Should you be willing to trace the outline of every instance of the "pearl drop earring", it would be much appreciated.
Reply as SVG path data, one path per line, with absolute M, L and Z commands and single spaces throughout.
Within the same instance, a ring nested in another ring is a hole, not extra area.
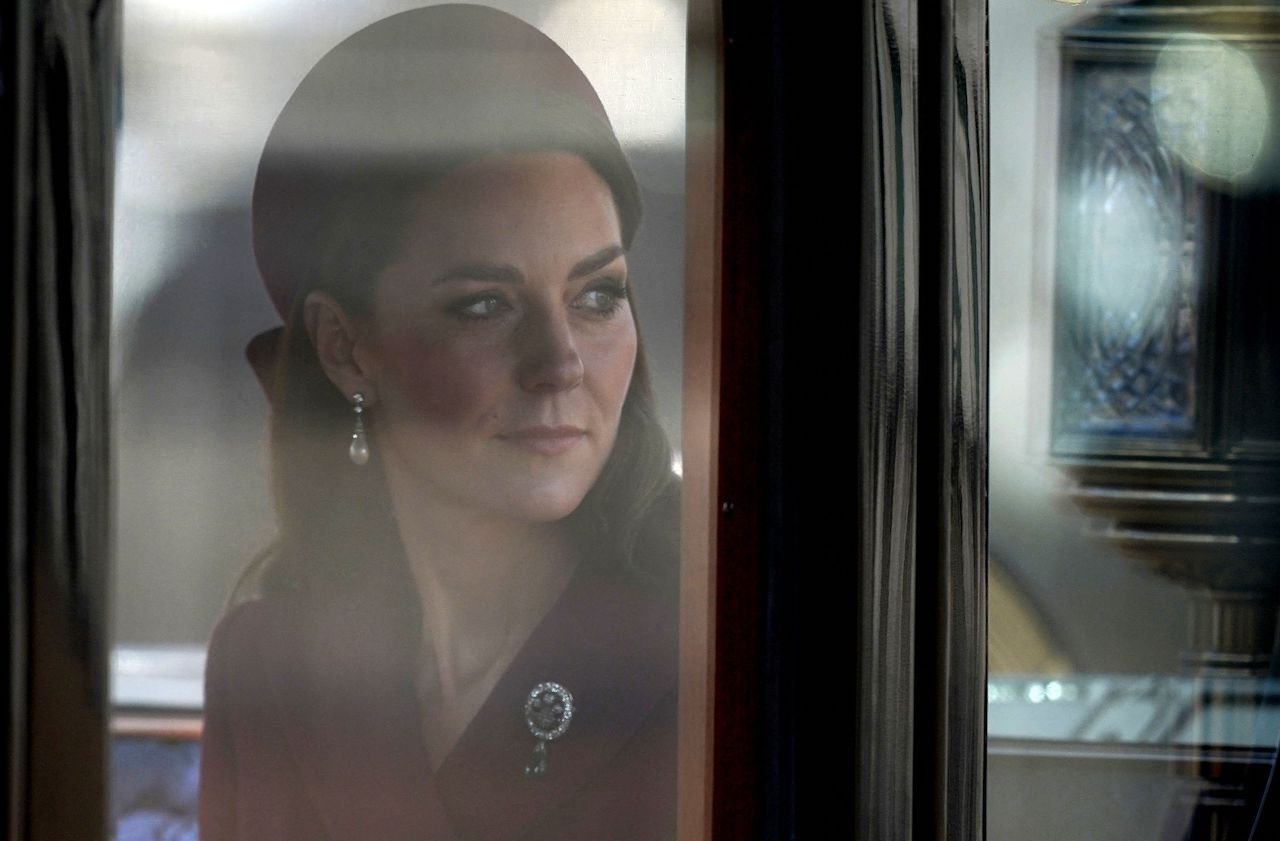
M 365 398 L 363 393 L 357 392 L 352 397 L 355 420 L 348 453 L 351 460 L 357 466 L 365 466 L 369 459 L 370 451 L 363 420 Z

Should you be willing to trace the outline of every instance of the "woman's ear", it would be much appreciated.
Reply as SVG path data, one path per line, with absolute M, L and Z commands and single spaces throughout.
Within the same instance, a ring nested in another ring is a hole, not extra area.
M 366 354 L 357 351 L 365 337 L 364 328 L 353 319 L 331 295 L 323 292 L 310 292 L 304 302 L 304 322 L 319 362 L 328 378 L 348 400 L 356 392 L 364 394 L 366 407 L 376 402 L 376 389 Z

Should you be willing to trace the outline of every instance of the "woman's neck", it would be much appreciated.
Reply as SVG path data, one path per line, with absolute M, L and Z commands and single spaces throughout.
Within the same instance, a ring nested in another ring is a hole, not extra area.
M 496 523 L 449 524 L 450 528 L 434 528 L 425 518 L 400 526 L 406 552 L 423 610 L 424 644 L 432 646 L 444 690 L 467 683 L 469 677 L 484 670 L 511 647 L 518 648 L 564 590 L 576 565 L 559 528 L 542 525 L 505 529 Z
M 417 684 L 424 709 L 424 729 L 432 759 L 438 767 L 535 628 L 565 590 L 578 562 L 559 525 L 514 523 L 455 511 L 403 510 L 396 505 L 401 536 L 422 607 L 422 643 Z

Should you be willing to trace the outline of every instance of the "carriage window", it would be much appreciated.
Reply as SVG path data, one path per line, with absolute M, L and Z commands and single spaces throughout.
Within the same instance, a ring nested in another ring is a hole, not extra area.
M 991 411 L 988 833 L 994 841 L 1044 834 L 1080 839 L 1246 838 L 1280 737 L 1277 673 L 1275 548 L 1280 537 L 1280 379 L 1276 366 L 1275 226 L 1280 212 L 1280 65 L 1275 56 L 1280 20 L 1271 6 L 1135 2 L 1079 6 L 994 0 L 990 3 L 991 131 Z
M 116 160 L 113 326 L 117 501 L 114 596 L 112 817 L 117 838 L 185 837 L 196 829 L 200 774 L 227 771 L 200 736 L 214 726 L 227 743 L 298 723 L 248 717 L 256 658 L 278 657 L 267 678 L 314 655 L 325 635 L 362 683 L 337 685 L 392 710 L 415 748 L 378 765 L 395 739 L 368 715 L 355 725 L 371 785 L 391 766 L 415 762 L 438 783 L 438 813 L 384 796 L 376 816 L 335 809 L 333 821 L 440 821 L 461 803 L 476 806 L 459 821 L 533 820 L 541 800 L 526 794 L 514 818 L 466 799 L 483 781 L 472 772 L 506 739 L 517 787 L 544 775 L 563 776 L 587 799 L 627 788 L 659 821 L 674 820 L 677 603 L 684 316 L 686 11 L 684 0 L 518 0 L 427 14 L 406 2 L 136 3 L 124 4 L 123 111 Z M 338 604 L 347 618 L 308 624 L 302 604 Z M 205 669 L 226 704 L 214 721 L 203 714 Z M 223 658 L 206 663 L 209 635 L 229 613 Z M 281 691 L 302 693 L 334 675 L 318 668 Z M 238 782 L 220 779 L 206 809 L 216 812 Z M 241 812 L 273 809 L 282 797 L 239 805 Z M 271 639 L 310 640 L 292 649 Z

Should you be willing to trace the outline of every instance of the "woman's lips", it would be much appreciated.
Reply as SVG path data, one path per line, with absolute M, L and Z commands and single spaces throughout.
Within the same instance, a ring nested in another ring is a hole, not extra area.
M 586 437 L 586 430 L 571 426 L 536 426 L 517 430 L 499 435 L 500 439 L 541 455 L 556 455 L 569 451 Z

